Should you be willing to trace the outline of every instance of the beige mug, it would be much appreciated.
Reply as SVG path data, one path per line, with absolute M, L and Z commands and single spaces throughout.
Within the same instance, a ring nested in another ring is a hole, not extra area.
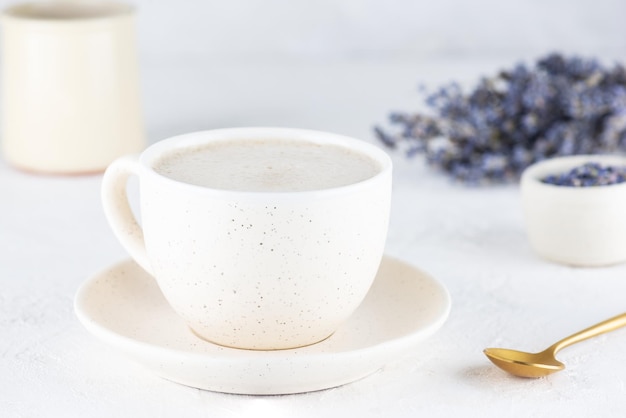
M 102 171 L 111 161 L 122 155 L 139 151 L 145 147 L 144 129 L 141 116 L 134 13 L 134 9 L 126 4 L 106 1 L 64 2 L 51 2 L 16 4 L 2 12 L 2 100 L 3 104 L 2 147 L 5 159 L 15 167 L 28 171 L 51 173 L 77 174 Z

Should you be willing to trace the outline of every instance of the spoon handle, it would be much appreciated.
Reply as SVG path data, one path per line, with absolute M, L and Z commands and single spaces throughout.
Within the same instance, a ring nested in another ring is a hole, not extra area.
M 626 326 L 626 313 L 624 313 L 601 322 L 563 339 L 552 345 L 550 348 L 555 353 L 564 348 L 587 339 L 615 330 L 622 327 Z

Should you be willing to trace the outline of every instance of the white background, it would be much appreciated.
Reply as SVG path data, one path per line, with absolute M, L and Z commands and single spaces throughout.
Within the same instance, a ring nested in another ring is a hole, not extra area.
M 295 396 L 263 397 L 233 396 L 200 391 L 167 382 L 122 357 L 89 335 L 77 322 L 72 311 L 72 296 L 84 279 L 126 256 L 105 223 L 99 203 L 100 177 L 47 177 L 20 173 L 0 163 L 0 417 L 135 416 L 235 417 L 268 414 L 274 416 L 471 417 L 529 416 L 622 417 L 626 412 L 626 334 L 623 330 L 568 349 L 561 357 L 568 369 L 548 379 L 522 380 L 508 377 L 490 365 L 480 351 L 491 344 L 535 351 L 574 331 L 626 310 L 626 265 L 597 269 L 573 269 L 539 260 L 527 245 L 517 185 L 484 189 L 463 188 L 394 152 L 395 187 L 387 252 L 419 266 L 444 283 L 452 294 L 453 310 L 446 326 L 406 359 L 392 359 L 388 367 L 366 379 L 336 389 Z M 607 63 L 626 60 L 626 1 L 618 0 L 330 1 L 178 1 L 136 1 L 146 127 L 151 142 L 188 131 L 229 126 L 270 125 L 320 129 L 352 135 L 374 142 L 371 125 L 384 122 L 391 109 L 411 110 L 420 106 L 419 83 L 431 88 L 455 79 L 468 84 L 501 68 L 555 50 L 601 57 Z
M 139 46 L 143 65 L 146 111 L 153 124 L 148 127 L 151 140 L 191 130 L 225 126 L 292 124 L 296 126 L 333 130 L 360 136 L 370 135 L 370 125 L 392 108 L 412 109 L 420 102 L 415 90 L 420 83 L 430 87 L 456 80 L 470 84 L 478 78 L 519 62 L 529 62 L 544 54 L 554 51 L 601 58 L 607 65 L 626 59 L 626 0 L 437 0 L 343 0 L 191 1 L 137 0 Z M 359 102 L 361 117 L 358 127 L 332 124 L 328 112 L 350 107 Z M 203 68 L 206 73 L 198 78 L 190 76 L 196 68 Z M 478 61 L 482 63 L 472 69 L 454 67 Z M 167 109 L 183 108 L 175 120 Z M 181 98 L 193 92 L 193 103 L 184 102 Z M 159 102 L 180 98 L 166 106 Z M 162 81 L 161 72 L 168 72 L 167 80 Z
M 331 57 L 383 59 L 396 56 L 424 57 L 446 55 L 462 56 L 504 54 L 521 56 L 553 49 L 590 54 L 613 54 L 626 48 L 626 30 L 624 24 L 626 2 L 619 0 L 472 0 L 386 0 L 302 0 L 296 1 L 282 0 L 186 1 L 139 0 L 141 45 L 143 52 L 154 55 L 203 54 L 213 56 L 287 55 L 292 57 L 325 58 Z

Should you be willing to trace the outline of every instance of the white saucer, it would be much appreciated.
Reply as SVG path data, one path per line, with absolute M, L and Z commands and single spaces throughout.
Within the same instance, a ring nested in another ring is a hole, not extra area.
M 312 391 L 338 386 L 363 378 L 413 350 L 415 346 L 438 330 L 446 320 L 450 309 L 449 294 L 442 284 L 406 263 L 385 256 L 373 287 L 362 305 L 346 324 L 328 339 L 315 345 L 291 350 L 269 351 L 254 351 L 226 348 L 209 343 L 195 336 L 170 308 L 153 279 L 132 261 L 126 261 L 116 265 L 90 279 L 81 286 L 75 298 L 75 311 L 82 324 L 98 338 L 129 356 L 162 377 L 185 385 L 213 391 L 244 394 L 282 394 Z

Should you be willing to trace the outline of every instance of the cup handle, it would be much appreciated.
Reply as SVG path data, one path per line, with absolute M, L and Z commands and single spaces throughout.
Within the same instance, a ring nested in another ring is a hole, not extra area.
M 132 212 L 129 202 L 126 187 L 128 180 L 131 176 L 139 176 L 139 155 L 130 155 L 119 158 L 111 163 L 104 173 L 101 190 L 101 198 L 105 215 L 116 237 L 129 254 L 143 269 L 152 275 L 152 270 L 146 250 L 143 231 Z

